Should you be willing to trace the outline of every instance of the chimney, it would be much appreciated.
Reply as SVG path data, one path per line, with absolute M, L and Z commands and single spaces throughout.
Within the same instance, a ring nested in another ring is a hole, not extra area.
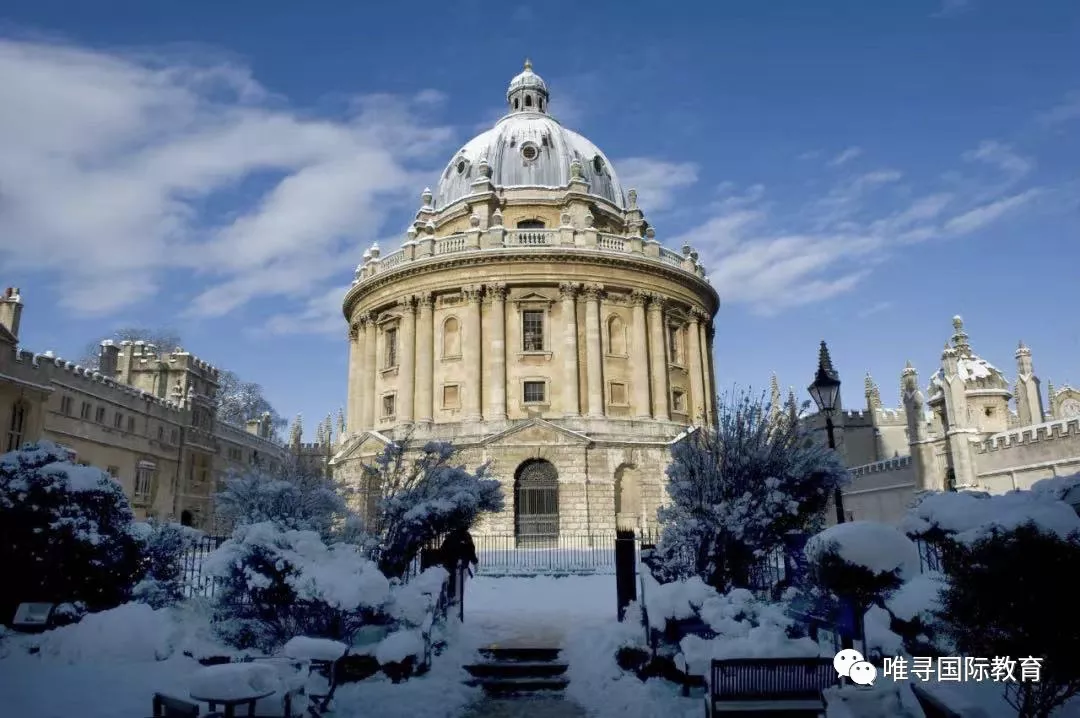
M 0 299 L 0 324 L 7 328 L 16 339 L 18 339 L 22 308 L 21 296 L 18 288 L 8 287 Z
M 98 371 L 103 375 L 110 378 L 115 378 L 118 371 L 118 361 L 120 349 L 112 340 L 103 340 L 100 346 Z

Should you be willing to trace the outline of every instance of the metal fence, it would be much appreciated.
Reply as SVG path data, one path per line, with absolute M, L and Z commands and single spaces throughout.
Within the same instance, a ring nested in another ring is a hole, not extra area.
M 202 536 L 186 551 L 183 557 L 182 571 L 185 595 L 189 597 L 200 596 L 209 598 L 214 596 L 218 588 L 218 581 L 213 577 L 206 574 L 203 570 L 203 563 L 208 556 L 221 546 L 227 537 L 221 536 Z
M 615 574 L 615 548 L 617 535 L 615 531 L 601 532 L 560 532 L 557 536 L 545 535 L 525 535 L 513 533 L 481 533 L 473 536 L 479 562 L 476 573 L 489 576 L 524 575 Z M 641 536 L 637 544 L 652 542 L 652 536 Z

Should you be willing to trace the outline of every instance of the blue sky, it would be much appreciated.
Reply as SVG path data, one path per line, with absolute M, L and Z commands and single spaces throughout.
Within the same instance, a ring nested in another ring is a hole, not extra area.
M 1013 376 L 1016 341 L 1032 346 L 1037 372 L 1045 379 L 1080 382 L 1076 271 L 1080 250 L 1080 6 L 1071 0 L 906 2 L 528 3 L 175 2 L 8 0 L 0 20 L 0 283 L 21 286 L 26 305 L 22 338 L 27 348 L 74 357 L 88 340 L 123 325 L 169 326 L 180 332 L 189 351 L 262 384 L 281 414 L 304 413 L 307 429 L 346 400 L 346 342 L 339 301 L 364 248 L 377 239 L 385 249 L 400 241 L 420 198 L 456 148 L 500 116 L 506 83 L 528 55 L 552 89 L 552 113 L 602 146 L 667 245 L 677 248 L 687 236 L 701 253 L 724 304 L 717 318 L 717 383 L 766 388 L 771 371 L 805 395 L 820 338 L 828 339 L 851 408 L 861 406 L 865 371 L 877 378 L 886 404 L 896 403 L 901 367 L 912 359 L 924 383 L 936 366 L 954 314 L 963 314 L 975 350 Z

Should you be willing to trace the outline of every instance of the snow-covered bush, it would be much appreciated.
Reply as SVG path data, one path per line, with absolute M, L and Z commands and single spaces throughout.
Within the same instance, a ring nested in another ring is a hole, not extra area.
M 10 621 L 18 602 L 41 601 L 56 603 L 81 601 L 94 610 L 114 606 L 126 600 L 140 573 L 139 541 L 131 529 L 134 515 L 121 485 L 101 469 L 73 464 L 68 450 L 50 442 L 40 442 L 0 456 L 0 563 L 5 577 L 0 586 L 0 621 Z
M 811 538 L 806 547 L 806 554 L 816 583 L 832 593 L 850 601 L 860 615 L 872 605 L 883 606 L 887 595 L 901 586 L 905 580 L 917 574 L 919 567 L 918 547 L 897 529 L 889 525 L 867 521 L 857 521 L 834 525 Z
M 215 512 L 220 523 L 231 528 L 265 522 L 272 522 L 284 530 L 316 531 L 327 541 L 340 540 L 355 541 L 359 539 L 360 519 L 349 506 L 350 488 L 342 483 L 307 469 L 293 460 L 273 471 L 260 467 L 254 467 L 226 478 L 223 490 L 215 496 Z
M 407 441 L 389 443 L 372 465 L 364 467 L 367 481 L 381 498 L 373 528 L 378 538 L 378 564 L 388 577 L 399 577 L 404 574 L 423 546 L 454 528 L 471 526 L 483 512 L 500 512 L 505 505 L 500 481 L 490 477 L 487 463 L 470 472 L 462 465 L 451 465 L 456 450 L 450 443 L 429 441 L 417 455 L 410 457 L 406 450 Z
M 885 603 L 885 608 L 891 618 L 888 629 L 902 640 L 902 646 L 909 655 L 916 656 L 948 655 L 951 651 L 949 647 L 940 645 L 939 636 L 940 623 L 936 617 L 941 607 L 941 595 L 947 584 L 945 575 L 935 572 L 927 572 L 914 576 L 889 595 Z
M 657 552 L 667 578 L 696 575 L 721 590 L 750 585 L 752 573 L 766 557 L 783 549 L 785 537 L 791 531 L 815 531 L 823 524 L 824 512 L 835 489 L 848 480 L 848 473 L 836 452 L 815 443 L 799 423 L 784 416 L 771 416 L 767 403 L 739 392 L 724 402 L 716 428 L 700 428 L 672 447 L 672 461 L 667 470 L 670 502 L 657 513 L 664 528 Z
M 389 581 L 355 544 L 338 543 L 328 546 L 315 531 L 284 530 L 272 521 L 238 527 L 232 537 L 206 559 L 202 569 L 221 582 L 217 596 L 219 633 L 230 643 L 241 648 L 253 646 L 268 651 L 275 649 L 294 636 L 302 635 L 348 641 L 360 625 L 379 620 L 390 597 Z
M 185 555 L 204 534 L 196 529 L 171 522 L 150 521 L 133 525 L 133 532 L 140 538 L 144 574 L 141 581 L 133 588 L 132 598 L 158 609 L 176 603 L 184 598 L 185 577 L 184 572 Z
M 1076 658 L 1080 653 L 1080 633 L 1077 629 L 1074 595 L 1061 584 L 1066 577 L 1080 574 L 1080 532 L 1062 536 L 1057 522 L 1039 523 L 1034 521 L 1009 529 L 993 528 L 972 542 L 956 544 L 956 559 L 950 569 L 948 585 L 941 595 L 940 621 L 957 651 L 970 656 L 1009 657 L 1020 662 L 1030 657 L 1041 660 L 1039 680 L 1006 683 L 1006 698 L 1022 718 L 1047 718 L 1059 707 L 1080 693 L 1080 672 L 1076 672 Z M 1019 666 L 1015 678 L 1021 678 Z

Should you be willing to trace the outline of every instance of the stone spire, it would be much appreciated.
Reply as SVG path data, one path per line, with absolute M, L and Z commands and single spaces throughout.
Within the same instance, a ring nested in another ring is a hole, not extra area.
M 328 413 L 324 420 L 324 433 L 325 443 L 330 446 L 333 443 L 334 435 L 334 422 L 332 413 Z
M 302 414 L 297 414 L 290 427 L 289 438 L 289 444 L 294 450 L 298 450 L 302 440 L 303 431 L 302 422 Z
M 1015 355 L 1017 366 L 1017 376 L 1014 393 L 1018 418 L 1022 426 L 1040 423 L 1047 419 L 1042 397 L 1041 382 L 1034 373 L 1031 350 L 1020 340 Z
M 964 357 L 971 356 L 972 352 L 968 335 L 964 332 L 963 325 L 963 318 L 959 315 L 955 315 L 952 320 L 954 328 L 954 334 L 952 338 L 952 345 L 955 349 L 959 357 Z
M 865 394 L 868 411 L 873 411 L 882 407 L 879 388 L 868 371 L 865 377 Z

